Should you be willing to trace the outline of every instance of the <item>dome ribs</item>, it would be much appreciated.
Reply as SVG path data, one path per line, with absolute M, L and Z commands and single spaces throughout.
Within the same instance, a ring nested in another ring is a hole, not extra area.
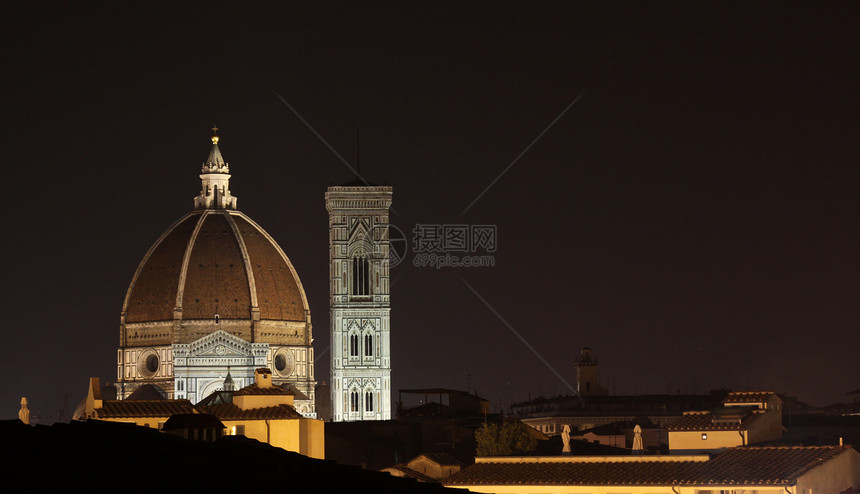
M 202 226 L 194 242 L 188 264 L 182 304 L 184 320 L 193 319 L 215 319 L 216 314 L 222 319 L 251 319 L 249 284 L 242 255 L 236 238 L 225 214 L 206 214 Z
M 129 288 L 124 306 L 120 340 L 132 346 L 189 342 L 209 334 L 218 327 L 250 341 L 263 341 L 273 344 L 300 344 L 310 336 L 310 313 L 301 283 L 292 265 L 281 249 L 263 229 L 238 210 L 211 210 L 193 211 L 173 224 L 156 242 L 141 262 Z
M 193 214 L 185 217 L 170 229 L 165 234 L 150 250 L 141 263 L 129 289 L 125 311 L 125 323 L 157 321 L 168 321 L 173 319 L 177 290 L 175 281 L 179 278 L 183 259 L 188 240 L 197 222 L 199 214 Z M 167 284 L 167 280 L 175 280 Z
M 288 262 L 273 242 L 260 230 L 243 217 L 236 215 L 233 217 L 240 231 L 249 255 L 255 284 L 257 291 L 257 299 L 260 310 L 260 319 L 267 320 L 281 320 L 306 321 L 304 296 L 299 282 Z

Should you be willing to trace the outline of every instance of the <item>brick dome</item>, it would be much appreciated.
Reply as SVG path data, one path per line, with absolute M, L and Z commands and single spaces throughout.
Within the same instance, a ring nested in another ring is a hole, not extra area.
M 170 227 L 152 247 L 142 261 L 130 284 L 123 309 L 124 323 L 137 323 L 176 320 L 251 319 L 305 322 L 308 317 L 308 307 L 305 294 L 295 270 L 276 242 L 261 228 L 243 213 L 235 210 L 215 209 L 192 211 Z

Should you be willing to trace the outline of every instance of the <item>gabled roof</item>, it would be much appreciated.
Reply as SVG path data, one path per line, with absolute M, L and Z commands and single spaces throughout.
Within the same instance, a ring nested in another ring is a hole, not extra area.
M 166 431 L 191 428 L 210 428 L 219 430 L 224 428 L 224 424 L 213 415 L 206 413 L 192 413 L 190 414 L 182 414 L 172 415 L 165 423 L 162 430 Z
M 490 459 L 477 458 L 475 464 L 464 469 L 443 482 L 447 485 L 629 485 L 662 485 L 677 484 L 679 479 L 683 478 L 691 463 L 686 461 L 658 462 L 601 461 L 592 463 L 569 461 L 537 462 L 495 462 Z M 557 458 L 583 458 L 570 456 Z
M 206 407 L 198 407 L 203 411 L 214 415 L 221 420 L 253 420 L 276 419 L 295 419 L 302 418 L 302 415 L 297 412 L 291 406 L 283 404 L 269 407 L 249 409 L 244 410 L 233 404 L 229 403 Z
M 667 427 L 672 431 L 721 431 L 744 430 L 748 429 L 752 423 L 766 411 L 757 409 L 739 410 L 739 413 L 730 414 L 729 412 L 723 413 L 724 408 L 713 411 L 706 411 L 686 412 Z M 735 409 L 741 408 L 739 407 L 728 407 Z
M 732 403 L 758 403 L 763 402 L 765 403 L 771 399 L 776 393 L 769 391 L 746 391 L 744 392 L 730 392 L 723 402 L 727 404 Z
M 381 471 L 387 472 L 395 476 L 412 478 L 421 482 L 439 482 L 439 480 L 427 475 L 410 468 L 402 464 L 398 464 L 384 469 Z
M 422 457 L 424 457 L 433 462 L 439 465 L 446 466 L 457 466 L 462 467 L 464 464 L 449 454 L 441 452 L 432 452 L 430 453 L 424 453 L 417 456 L 408 462 L 407 465 Z
M 450 486 L 467 485 L 603 485 L 610 486 L 633 485 L 718 485 L 772 486 L 793 485 L 801 475 L 841 454 L 858 454 L 849 446 L 822 446 L 818 447 L 743 447 L 731 448 L 715 458 L 708 461 L 702 456 L 582 457 L 508 458 L 477 458 L 475 464 L 455 474 L 443 483 Z
M 162 400 L 166 398 L 163 391 L 155 385 L 150 384 L 146 384 L 139 387 L 128 396 L 125 400 Z
M 775 485 L 793 483 L 803 474 L 843 453 L 850 452 L 856 455 L 851 446 L 785 447 L 744 447 L 730 448 L 713 459 L 700 465 L 696 470 L 698 477 L 691 480 L 697 483 L 706 483 L 728 485 L 746 484 Z
M 102 407 L 97 409 L 98 418 L 103 419 L 109 418 L 154 417 L 168 417 L 172 415 L 195 413 L 194 408 L 188 400 L 108 400 L 102 402 Z
M 252 384 L 242 388 L 239 390 L 232 392 L 233 396 L 248 395 L 291 395 L 295 394 L 289 389 L 278 386 L 265 387 L 261 387 L 256 384 Z

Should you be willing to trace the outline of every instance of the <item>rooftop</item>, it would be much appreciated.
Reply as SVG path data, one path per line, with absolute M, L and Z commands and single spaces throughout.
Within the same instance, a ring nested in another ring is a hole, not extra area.
M 683 456 L 650 456 L 592 457 L 563 456 L 549 457 L 477 458 L 475 464 L 455 474 L 444 484 L 453 486 L 470 485 L 701 485 L 791 485 L 804 473 L 852 449 L 850 446 L 821 446 L 817 447 L 745 447 L 731 448 L 711 460 L 707 455 Z

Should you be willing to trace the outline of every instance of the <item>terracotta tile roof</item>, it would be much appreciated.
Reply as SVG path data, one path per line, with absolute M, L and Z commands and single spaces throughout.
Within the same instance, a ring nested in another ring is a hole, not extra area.
M 504 461 L 481 461 L 460 471 L 444 482 L 448 485 L 707 485 L 792 485 L 800 475 L 844 452 L 852 450 L 850 446 L 825 446 L 821 447 L 747 447 L 731 448 L 710 461 L 695 461 L 689 457 L 680 461 L 637 460 L 630 457 L 605 458 L 598 461 L 588 461 L 588 457 L 556 457 L 551 457 L 549 461 L 514 462 Z
M 308 309 L 303 288 L 291 263 L 281 249 L 267 233 L 243 213 L 233 210 L 197 210 L 186 215 L 169 228 L 144 257 L 129 287 L 124 305 L 126 323 L 173 321 L 178 296 L 184 320 L 199 319 L 210 320 L 217 314 L 224 320 L 250 320 L 252 304 L 251 285 L 257 289 L 255 294 L 261 319 L 306 322 Z M 186 269 L 184 278 L 182 272 L 183 263 Z M 249 280 L 249 269 L 254 282 Z M 247 255 L 243 256 L 242 245 Z
M 422 456 L 440 465 L 449 466 L 463 466 L 463 463 L 458 460 L 449 454 L 441 452 L 433 452 L 429 453 L 424 453 L 415 457 L 412 461 Z
M 203 412 L 212 414 L 221 420 L 254 420 L 277 419 L 297 419 L 303 417 L 295 409 L 287 405 L 282 405 L 244 410 L 231 403 L 205 407 L 199 407 Z
M 686 412 L 674 422 L 669 425 L 669 430 L 681 431 L 682 430 L 691 431 L 695 430 L 712 431 L 741 430 L 746 430 L 759 417 L 766 411 L 757 410 L 740 410 L 735 414 L 723 414 L 707 411 Z
M 213 415 L 206 413 L 193 413 L 191 414 L 179 414 L 171 416 L 165 423 L 162 430 L 167 431 L 180 429 L 184 429 L 192 427 L 204 427 L 218 429 L 223 429 L 225 425 Z
M 732 392 L 725 398 L 724 403 L 738 403 L 761 402 L 767 402 L 775 393 L 768 391 L 748 391 L 746 392 Z
M 383 470 L 390 473 L 395 476 L 412 478 L 422 482 L 439 482 L 439 480 L 417 471 L 402 464 L 398 464 Z M 399 476 L 393 471 L 400 472 Z
M 608 461 L 595 463 L 575 462 L 527 463 L 480 462 L 466 468 L 455 474 L 443 483 L 449 485 L 637 485 L 666 485 L 679 483 L 679 479 L 685 478 L 692 462 L 622 462 Z
M 107 418 L 140 417 L 168 417 L 172 415 L 194 413 L 194 409 L 189 400 L 118 400 L 116 401 L 104 401 L 102 407 L 96 410 L 99 418 L 103 419 Z
M 300 390 L 293 384 L 287 383 L 276 385 L 285 390 L 290 394 L 294 395 L 296 400 L 309 400 L 310 398 Z
M 275 386 L 262 388 L 255 384 L 250 384 L 252 385 L 246 386 L 239 390 L 232 392 L 233 396 L 246 395 L 291 395 L 295 394 L 289 389 L 286 389 L 279 386 Z
M 697 483 L 703 483 L 727 485 L 744 484 L 764 484 L 771 485 L 792 483 L 803 474 L 847 451 L 851 450 L 852 446 L 788 447 L 741 447 L 729 449 L 712 460 L 701 464 L 697 472 Z
M 141 264 L 128 292 L 126 304 L 126 323 L 147 321 L 168 321 L 173 319 L 178 285 L 176 281 L 169 283 L 164 282 L 179 279 L 183 258 L 189 239 L 200 216 L 198 211 L 183 218 L 169 230 L 169 233 L 152 247 L 148 256 Z
M 201 220 L 198 233 L 193 242 L 188 241 L 189 256 L 182 299 L 182 319 L 211 319 L 218 313 L 222 319 L 251 319 L 251 302 L 248 276 L 239 243 L 231 227 L 230 214 L 207 214 Z M 164 284 L 175 283 L 177 279 L 163 279 Z

